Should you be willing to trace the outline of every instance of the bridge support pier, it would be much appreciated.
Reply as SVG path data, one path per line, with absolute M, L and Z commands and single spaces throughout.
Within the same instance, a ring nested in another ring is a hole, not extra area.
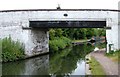
M 48 29 L 39 29 L 33 28 L 30 30 L 25 31 L 26 35 L 27 33 L 28 38 L 26 42 L 24 42 L 25 44 L 25 50 L 26 48 L 25 53 L 26 55 L 31 56 L 42 54 L 49 52 L 49 36 Z
M 107 53 L 108 53 L 113 50 L 114 51 L 118 50 L 119 48 L 120 50 L 120 43 L 119 45 L 120 41 L 120 37 L 119 39 L 120 36 L 119 31 L 120 27 L 118 30 L 118 25 L 113 25 L 113 23 L 111 29 L 107 29 L 106 31 L 106 35 L 107 45 Z

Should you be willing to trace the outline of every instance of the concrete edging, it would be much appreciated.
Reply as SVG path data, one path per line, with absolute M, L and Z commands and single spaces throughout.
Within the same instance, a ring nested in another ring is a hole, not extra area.
M 91 59 L 91 57 L 89 53 L 87 56 L 86 54 L 85 61 L 85 74 L 87 75 L 91 75 L 91 72 L 89 63 Z

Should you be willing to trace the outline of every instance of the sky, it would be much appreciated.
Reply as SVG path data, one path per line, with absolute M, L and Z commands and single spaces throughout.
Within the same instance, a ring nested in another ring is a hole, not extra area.
M 120 0 L 0 0 L 0 10 L 9 10 L 24 9 L 56 9 L 56 8 L 58 5 L 59 4 L 62 10 L 63 9 L 118 9 L 118 3 Z

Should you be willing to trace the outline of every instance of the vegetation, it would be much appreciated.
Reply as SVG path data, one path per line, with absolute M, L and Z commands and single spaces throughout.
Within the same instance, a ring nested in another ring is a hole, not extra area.
M 103 71 L 101 64 L 100 66 L 99 61 L 98 63 L 94 57 L 91 57 L 91 59 L 89 63 L 90 63 L 90 66 L 92 75 L 105 75 L 104 69 Z
M 116 50 L 118 51 L 111 51 L 108 53 L 106 53 L 106 56 L 110 58 L 112 60 L 116 62 L 120 62 L 120 61 L 119 57 L 120 59 L 119 53 L 120 55 L 120 50 Z
M 49 34 L 50 32 L 50 40 L 54 39 L 54 37 L 59 37 L 63 36 L 69 38 L 73 40 L 87 39 L 88 39 L 92 37 L 93 36 L 105 36 L 106 34 L 105 33 L 105 29 L 101 29 L 97 28 L 99 29 L 95 28 L 81 28 L 83 29 L 79 28 L 58 28 L 56 29 L 50 29 Z
M 99 29 L 95 28 L 66 28 L 62 29 L 63 32 L 63 36 L 67 37 L 73 40 L 87 39 L 89 39 L 94 36 L 105 36 L 105 29 L 101 29 L 97 28 Z
M 86 42 L 88 40 L 86 39 L 82 39 L 78 40 L 74 40 L 71 42 Z
M 1 42 L 2 40 L 2 58 L 3 62 L 12 61 L 23 58 L 24 56 L 24 48 L 22 44 L 18 41 L 13 41 L 10 36 L 9 38 L 5 38 L 0 40 Z
M 84 40 L 89 39 L 94 36 L 105 36 L 105 30 L 103 29 L 87 28 L 81 28 L 83 29 L 79 28 L 58 28 L 56 29 L 51 29 L 49 30 L 50 38 L 49 45 L 50 43 L 50 50 L 55 51 L 59 51 L 57 50 L 63 49 L 67 46 L 69 46 L 71 42 L 71 40 L 77 40 L 86 39 L 81 41 L 86 41 Z
M 49 47 L 51 52 L 55 52 L 56 51 L 61 50 L 70 45 L 71 44 L 71 40 L 68 38 L 64 36 L 63 37 L 63 33 L 62 29 L 50 29 L 49 34 L 50 32 L 50 38 L 49 43 L 50 47 Z
M 49 41 L 50 49 L 50 51 L 57 51 L 63 49 L 71 44 L 71 40 L 65 37 L 59 37 L 61 38 L 57 38 L 53 40 L 51 40 Z

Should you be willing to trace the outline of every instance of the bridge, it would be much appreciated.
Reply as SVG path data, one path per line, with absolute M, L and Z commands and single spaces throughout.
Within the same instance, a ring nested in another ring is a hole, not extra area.
M 106 30 L 107 48 L 107 52 L 109 52 L 109 50 L 115 50 L 120 49 L 120 27 L 118 15 L 119 15 L 120 10 L 99 9 L 30 9 L 27 10 L 6 10 L 0 11 L 0 37 L 1 39 L 7 37 L 12 36 L 10 37 L 14 40 L 18 40 L 24 44 L 25 46 L 25 54 L 30 56 L 44 53 L 49 52 L 49 32 L 49 28 L 105 28 Z

